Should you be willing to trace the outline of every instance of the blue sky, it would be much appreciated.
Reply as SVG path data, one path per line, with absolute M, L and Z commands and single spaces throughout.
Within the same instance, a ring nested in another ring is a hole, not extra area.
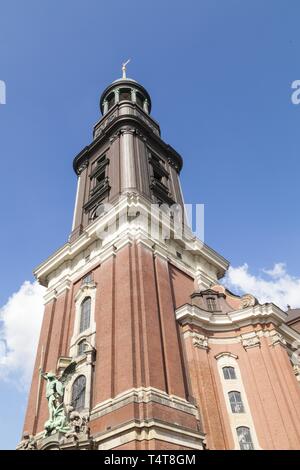
M 248 264 L 253 276 L 260 276 L 263 269 L 271 269 L 275 263 L 285 263 L 288 277 L 300 279 L 299 246 L 299 195 L 300 107 L 291 103 L 291 82 L 300 78 L 299 61 L 300 40 L 299 25 L 300 5 L 297 0 L 196 0 L 106 2 L 97 0 L 74 1 L 2 0 L 0 4 L 0 79 L 5 81 L 7 90 L 6 105 L 0 105 L 0 134 L 1 176 L 0 195 L 2 229 L 0 233 L 1 253 L 1 275 L 0 306 L 4 306 L 25 280 L 32 281 L 32 269 L 65 242 L 70 231 L 76 184 L 72 163 L 74 156 L 91 141 L 92 126 L 99 118 L 99 96 L 106 86 L 121 75 L 121 63 L 130 56 L 128 75 L 144 85 L 152 96 L 152 116 L 160 122 L 163 138 L 183 155 L 182 184 L 186 202 L 205 203 L 205 241 L 229 260 L 234 267 Z M 0 376 L 0 422 L 6 421 L 5 429 L 0 429 L 0 448 L 13 448 L 19 439 L 27 397 L 25 392 Z

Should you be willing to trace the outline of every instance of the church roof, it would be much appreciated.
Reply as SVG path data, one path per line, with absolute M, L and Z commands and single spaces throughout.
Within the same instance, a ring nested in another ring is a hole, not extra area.
M 294 321 L 298 319 L 300 320 L 300 308 L 293 309 L 289 308 L 287 312 L 287 323 Z

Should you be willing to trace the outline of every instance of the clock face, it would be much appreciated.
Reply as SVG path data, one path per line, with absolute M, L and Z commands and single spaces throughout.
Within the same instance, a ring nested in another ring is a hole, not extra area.
M 75 410 L 79 411 L 84 408 L 85 402 L 86 379 L 85 376 L 81 375 L 74 381 L 72 389 L 72 405 L 74 409 Z

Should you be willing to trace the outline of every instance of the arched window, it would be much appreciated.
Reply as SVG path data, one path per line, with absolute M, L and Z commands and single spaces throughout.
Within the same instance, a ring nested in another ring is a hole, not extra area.
M 247 427 L 241 426 L 236 429 L 239 443 L 241 451 L 242 450 L 253 450 L 254 448 L 251 436 L 250 429 Z
M 234 367 L 224 367 L 222 368 L 223 372 L 223 375 L 225 380 L 232 380 L 237 378 L 236 375 Z
M 71 404 L 75 411 L 81 411 L 85 406 L 85 399 L 86 383 L 86 379 L 84 375 L 79 375 L 75 380 L 72 387 L 72 399 Z
M 78 343 L 78 355 L 83 355 L 85 353 L 86 345 L 86 340 L 84 339 L 82 340 Z
M 121 89 L 120 92 L 119 97 L 119 101 L 127 101 L 125 100 L 131 101 L 131 90 L 129 89 Z
M 80 326 L 79 331 L 80 333 L 84 331 L 89 328 L 90 324 L 91 308 L 91 299 L 90 297 L 86 297 L 83 301 L 81 305 L 80 320 Z
M 114 93 L 111 93 L 107 98 L 108 106 L 108 110 L 112 108 L 115 103 L 115 98 Z
M 136 101 L 137 105 L 138 105 L 142 108 L 143 108 L 143 104 L 144 100 L 143 96 L 139 93 L 137 91 L 136 96 Z
M 232 412 L 235 413 L 243 413 L 245 412 L 243 403 L 241 397 L 241 393 L 237 391 L 232 391 L 228 393 L 230 403 Z

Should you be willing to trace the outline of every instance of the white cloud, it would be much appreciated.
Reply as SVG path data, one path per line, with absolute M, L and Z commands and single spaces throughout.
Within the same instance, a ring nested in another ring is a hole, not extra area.
M 36 282 L 25 281 L 18 291 L 11 296 L 6 303 L 0 310 L 0 380 L 11 380 L 23 388 L 28 386 L 30 382 L 43 313 L 43 294 L 45 289 Z
M 285 310 L 288 304 L 293 308 L 300 307 L 300 279 L 290 275 L 287 271 L 285 263 L 276 263 L 271 270 L 263 269 L 261 275 L 255 276 L 249 272 L 249 267 L 246 263 L 238 267 L 230 267 L 224 281 L 225 285 L 232 291 L 237 291 L 241 293 L 249 293 L 254 295 L 261 303 L 272 302 Z

